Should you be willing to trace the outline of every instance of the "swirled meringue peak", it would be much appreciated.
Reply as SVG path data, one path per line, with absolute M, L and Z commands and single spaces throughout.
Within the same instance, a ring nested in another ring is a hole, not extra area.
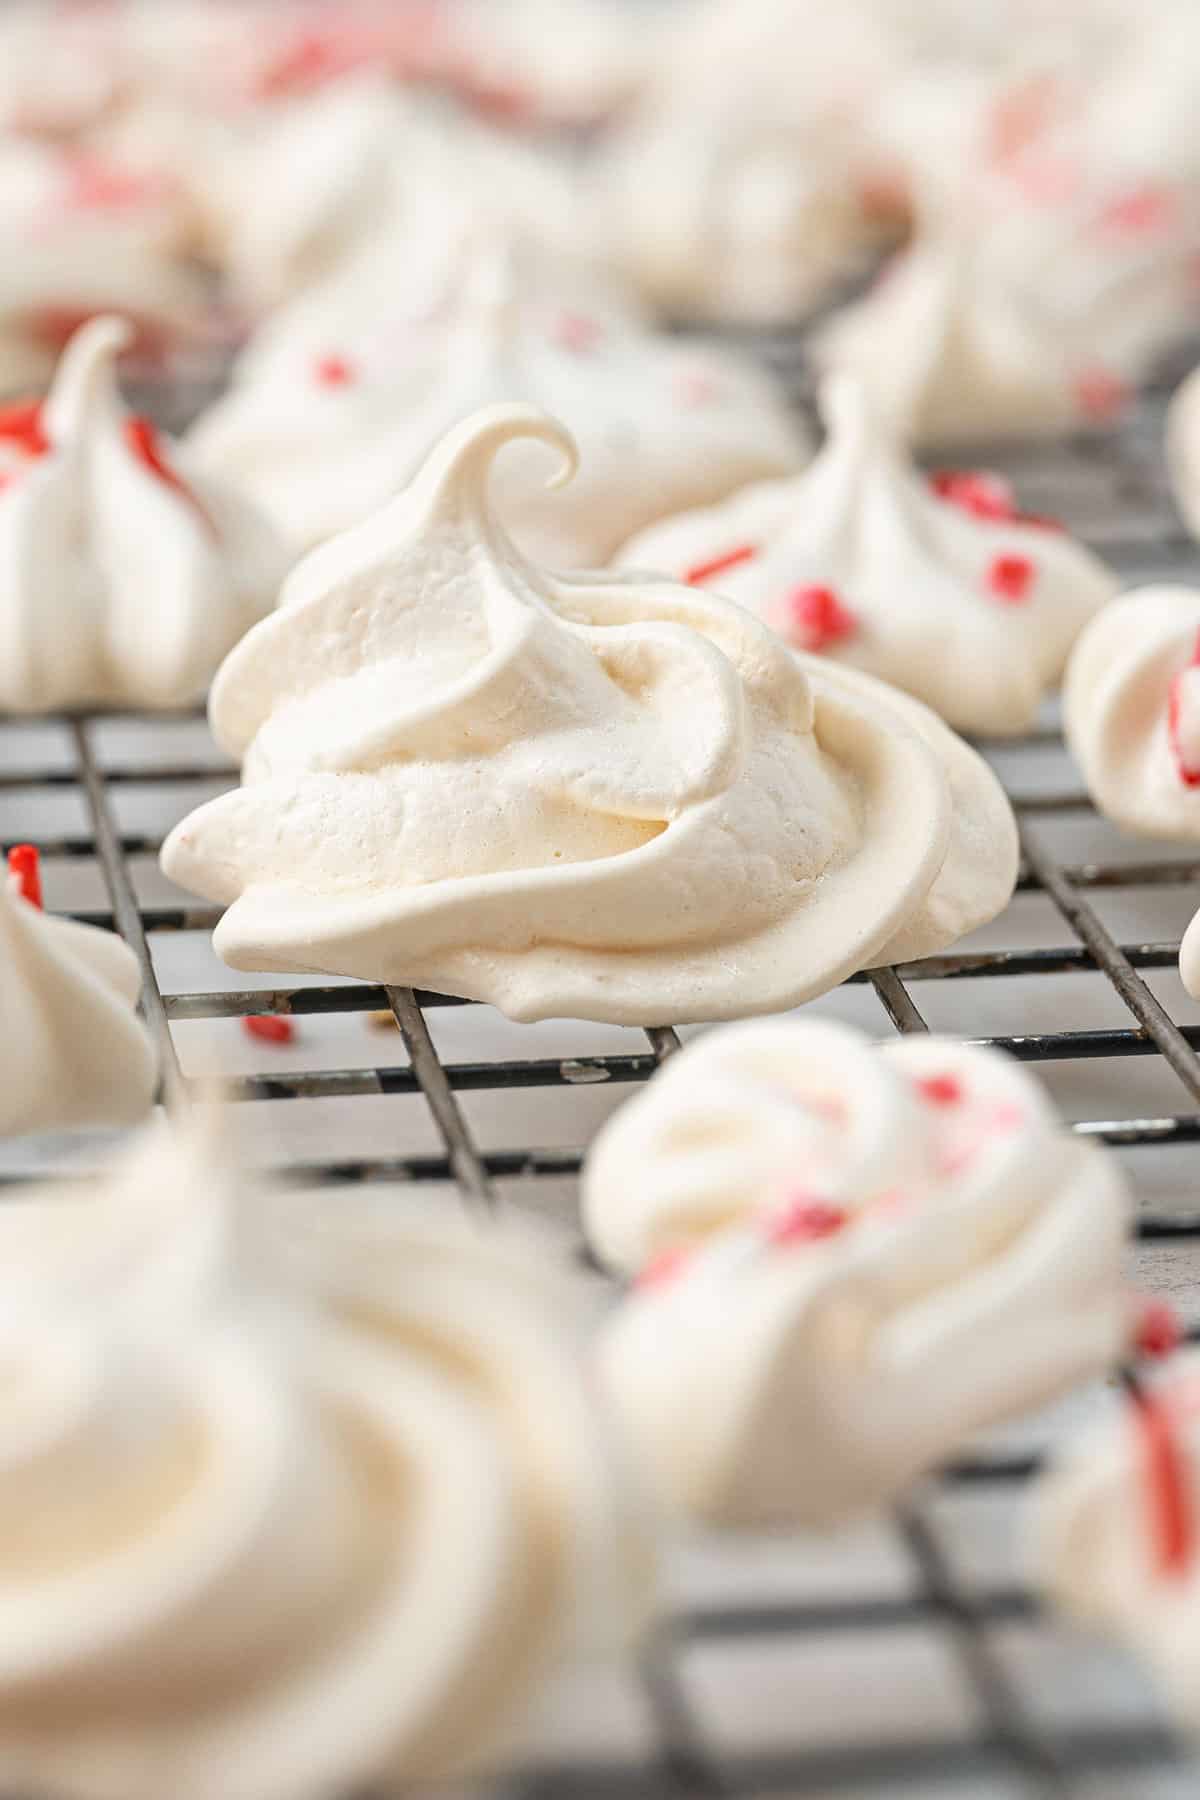
M 1122 1285 L 1128 1197 L 1115 1161 L 1061 1129 L 1039 1085 L 1008 1057 L 946 1039 L 916 1038 L 878 1048 L 847 1028 L 819 1021 L 775 1021 L 715 1031 L 684 1050 L 604 1128 L 593 1147 L 585 1176 L 585 1221 L 601 1255 L 625 1267 L 643 1264 L 642 1280 L 608 1325 L 600 1356 L 607 1391 L 657 1489 L 671 1505 L 724 1524 L 827 1524 L 885 1501 L 971 1436 L 1110 1368 L 1131 1336 L 1133 1306 Z
M 544 407 L 567 423 L 580 445 L 580 474 L 568 494 L 551 496 L 513 475 L 520 460 L 506 457 L 497 473 L 497 507 L 520 547 L 554 567 L 600 566 L 636 530 L 684 506 L 712 502 L 749 480 L 791 472 L 805 461 L 809 445 L 765 374 L 744 357 L 651 334 L 610 308 L 580 310 L 577 282 L 547 293 L 530 262 L 508 241 L 473 246 L 466 270 L 431 317 L 406 317 L 330 341 L 319 356 L 296 340 L 297 354 L 248 363 L 245 378 L 194 429 L 189 443 L 201 465 L 234 476 L 292 540 L 310 544 L 358 522 L 411 478 L 445 431 L 483 406 L 515 401 Z
M 537 1247 L 426 1216 L 392 1193 L 387 1222 L 359 1230 L 353 1195 L 335 1227 L 305 1223 L 303 1195 L 264 1195 L 244 1176 L 233 1199 L 253 1218 L 260 1261 L 253 1281 L 234 1259 L 222 1283 L 212 1278 L 237 1241 L 208 1201 L 229 1179 L 195 1135 L 176 1141 L 164 1130 L 85 1197 L 22 1195 L 3 1214 L 25 1213 L 23 1243 L 36 1258 L 32 1302 L 22 1262 L 0 1258 L 0 1371 L 6 1385 L 0 1463 L 0 1777 L 7 1791 L 64 1794 L 81 1800 L 245 1800 L 314 1800 L 450 1777 L 495 1748 L 544 1678 L 571 1651 L 628 1641 L 653 1597 L 652 1540 L 619 1457 L 612 1452 Z M 67 1233 L 54 1229 L 57 1258 L 35 1236 L 60 1211 L 80 1224 L 89 1255 L 64 1257 Z M 119 1258 L 86 1223 L 98 1208 L 123 1242 Z M 272 1201 L 299 1209 L 272 1253 Z M 128 1255 L 131 1216 L 147 1241 Z
M 1152 586 L 1133 591 L 1102 611 L 1081 635 L 1069 662 L 1063 692 L 1064 730 L 1097 808 L 1123 827 L 1140 834 L 1184 840 L 1200 838 L 1200 589 Z
M 930 485 L 876 420 L 858 380 L 828 377 L 821 392 L 829 438 L 813 466 L 798 477 L 752 486 L 715 506 L 654 525 L 623 549 L 617 563 L 709 582 L 760 616 L 797 650 L 817 652 L 866 670 L 919 697 L 958 729 L 989 734 L 1019 733 L 1033 721 L 1046 688 L 1060 677 L 1072 642 L 1091 615 L 1115 593 L 1115 582 L 1098 558 L 1044 521 L 1021 516 L 1006 482 L 982 472 L 941 471 Z
M 177 706 L 200 696 L 218 663 L 250 624 L 272 605 L 287 559 L 275 535 L 249 504 L 219 480 L 195 475 L 146 419 L 127 414 L 116 389 L 113 361 L 130 336 L 122 321 L 103 317 L 81 328 L 68 345 L 47 399 L 0 410 L 0 711 L 29 713 L 94 705 Z
M 9 877 L 0 877 L 0 1138 L 69 1127 L 131 1124 L 149 1111 L 156 1087 L 157 1064 L 150 1038 L 135 1013 L 141 979 L 133 952 L 116 935 L 42 912 L 36 853 L 24 845 L 11 853 Z
M 798 661 L 748 613 L 696 589 L 629 575 L 548 575 L 516 552 L 486 502 L 491 463 L 518 450 L 528 480 L 552 466 L 547 448 L 573 468 L 576 448 L 562 427 L 529 408 L 501 407 L 477 415 L 448 434 L 410 488 L 372 520 L 315 552 L 292 573 L 279 612 L 256 628 L 224 664 L 209 712 L 218 741 L 243 761 L 243 787 L 201 808 L 173 831 L 162 855 L 169 876 L 229 907 L 214 941 L 233 967 L 317 969 L 436 988 L 493 1002 L 518 1019 L 569 1013 L 619 1022 L 711 1018 L 794 1005 L 876 958 L 898 932 L 931 936 L 961 796 L 937 749 L 878 683 Z M 994 912 L 1011 892 L 988 871 L 982 881 Z

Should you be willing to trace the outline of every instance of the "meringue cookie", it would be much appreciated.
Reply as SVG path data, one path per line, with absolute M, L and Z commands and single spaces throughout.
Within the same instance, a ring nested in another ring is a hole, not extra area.
M 944 446 L 1009 438 L 1055 436 L 1089 425 L 1108 423 L 1126 395 L 1124 371 L 1110 368 L 1079 322 L 1053 319 L 1008 277 L 984 268 L 977 250 L 952 232 L 938 231 L 922 237 L 890 263 L 868 296 L 838 314 L 821 333 L 815 347 L 820 364 L 859 375 L 884 426 L 919 446 Z
M 0 1442 L 0 1513 L 10 1554 L 0 1577 L 0 1779 L 6 1791 L 63 1793 L 84 1800 L 158 1800 L 168 1777 L 173 1800 L 318 1800 L 354 1791 L 451 1777 L 489 1750 L 596 1608 L 599 1629 L 629 1636 L 649 1603 L 653 1574 L 648 1530 L 617 1458 L 608 1452 L 564 1323 L 563 1300 L 530 1249 L 406 1207 L 366 1232 L 353 1195 L 336 1222 L 285 1227 L 279 1195 L 274 1259 L 258 1193 L 234 1196 L 258 1225 L 262 1289 L 194 1280 L 215 1243 L 195 1142 L 171 1144 L 165 1132 L 124 1167 L 87 1199 L 36 1193 L 3 1211 L 27 1213 L 26 1247 L 49 1217 L 101 1211 L 126 1239 L 131 1186 L 167 1210 L 170 1230 L 134 1207 L 155 1252 L 118 1260 L 92 1231 L 91 1279 L 60 1266 L 58 1294 L 36 1262 L 32 1293 L 19 1264 L 0 1263 L 0 1354 L 8 1396 Z
M 1197 1515 L 1200 1504 L 1200 1357 L 1191 1351 L 1174 1359 L 1162 1379 L 1144 1391 L 1148 1405 L 1132 1407 L 1089 1433 L 1063 1453 L 1036 1490 L 1031 1524 L 1031 1558 L 1040 1585 L 1057 1608 L 1088 1630 L 1110 1634 L 1129 1647 L 1150 1669 L 1179 1725 L 1191 1735 L 1200 1730 L 1200 1563 L 1196 1553 Z
M 646 334 L 611 312 L 580 312 L 572 293 L 546 294 L 508 248 L 482 254 L 450 315 L 404 321 L 363 341 L 333 340 L 322 357 L 272 358 L 255 368 L 194 429 L 188 441 L 200 464 L 235 477 L 290 537 L 311 544 L 362 519 L 412 477 L 443 433 L 484 405 L 520 400 L 545 407 L 567 422 L 580 443 L 581 472 L 569 495 L 550 497 L 511 473 L 521 465 L 507 456 L 497 472 L 497 497 L 503 518 L 523 551 L 555 567 L 600 566 L 637 529 L 683 506 L 715 500 L 748 480 L 792 471 L 805 461 L 808 445 L 767 376 L 747 359 Z
M 145 420 L 127 415 L 116 390 L 113 364 L 130 331 L 119 319 L 99 319 L 82 328 L 70 342 L 47 400 L 0 412 L 0 711 L 35 712 L 89 705 L 179 706 L 200 696 L 217 664 L 250 624 L 270 608 L 287 561 L 281 545 L 257 513 L 222 481 L 193 473 Z
M 127 1125 L 142 1117 L 152 1105 L 157 1081 L 156 1057 L 150 1040 L 135 1011 L 141 984 L 136 958 L 126 944 L 112 934 L 43 913 L 14 877 L 0 880 L 0 1044 L 3 1048 L 0 1088 L 0 1137 L 89 1125 Z
M 712 570 L 702 578 L 754 612 L 798 650 L 821 652 L 890 681 L 922 700 L 959 730 L 998 735 L 1027 730 L 1047 688 L 1060 678 L 1071 644 L 1091 615 L 1117 591 L 1115 582 L 1098 558 L 1057 531 L 1021 517 L 999 478 L 946 472 L 931 487 L 873 419 L 860 383 L 846 376 L 826 379 L 821 404 L 830 436 L 812 468 L 797 478 L 756 485 L 713 507 L 660 523 L 634 539 L 617 557 L 618 566 L 660 569 L 685 580 L 692 570 Z
M 1197 663 L 1200 628 L 1200 590 L 1151 585 L 1129 593 L 1103 611 L 1082 634 L 1072 654 L 1063 686 L 1064 733 L 1097 808 L 1117 823 L 1139 834 L 1185 840 L 1200 839 L 1200 674 Z
M 590 1156 L 585 1191 L 586 1223 L 602 1254 L 625 1265 L 652 1255 L 639 1289 L 617 1309 L 600 1347 L 604 1387 L 658 1493 L 673 1507 L 728 1525 L 828 1525 L 887 1500 L 974 1433 L 1037 1406 L 1114 1362 L 1131 1332 L 1131 1306 L 1121 1286 L 1128 1199 L 1116 1162 L 1061 1130 L 1039 1086 L 1006 1056 L 943 1039 L 912 1038 L 876 1050 L 860 1034 L 824 1022 L 761 1023 L 711 1034 L 685 1049 L 601 1133 Z
M 618 575 L 549 576 L 517 554 L 485 502 L 491 463 L 509 445 L 548 447 L 574 466 L 573 440 L 543 414 L 511 406 L 476 415 L 446 437 L 410 489 L 372 520 L 305 559 L 285 586 L 281 610 L 247 637 L 216 679 L 209 716 L 219 743 L 243 762 L 243 788 L 202 807 L 173 831 L 162 854 L 168 876 L 230 908 L 215 933 L 216 950 L 235 967 L 320 969 L 430 987 L 492 1002 L 519 1020 L 565 1014 L 623 1023 L 711 1018 L 794 1005 L 871 961 L 897 933 L 935 917 L 927 904 L 948 856 L 954 799 L 939 757 L 878 684 L 842 680 L 829 664 L 816 680 L 749 614 L 697 590 Z
M 868 259 L 881 234 L 871 212 L 865 127 L 890 59 L 873 22 L 844 6 L 822 20 L 821 58 L 798 59 L 794 51 L 807 26 L 794 0 L 742 0 L 734 7 L 717 0 L 694 17 L 691 7 L 634 112 L 600 158 L 593 186 L 596 228 L 619 266 L 652 303 L 674 316 L 766 324 L 792 321 Z
M 177 195 L 166 185 L 94 153 L 14 140 L 0 143 L 0 228 L 7 250 L 0 272 L 0 394 L 46 379 L 68 324 L 100 312 L 119 311 L 137 321 L 143 337 L 184 336 L 197 329 L 204 292 L 196 273 L 179 260 L 181 214 Z

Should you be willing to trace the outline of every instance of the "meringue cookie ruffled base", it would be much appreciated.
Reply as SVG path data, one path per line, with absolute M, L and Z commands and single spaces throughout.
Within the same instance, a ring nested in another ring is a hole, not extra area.
M 218 952 L 235 967 L 321 969 L 488 999 L 520 1020 L 561 1013 L 627 1023 L 714 1018 L 796 1004 L 884 954 L 895 940 L 929 949 L 945 926 L 963 930 L 1000 910 L 1015 879 L 1015 839 L 1006 804 L 971 756 L 869 679 L 797 661 L 741 609 L 690 588 L 620 576 L 548 576 L 517 555 L 486 506 L 491 459 L 513 439 L 541 440 L 573 463 L 572 441 L 540 414 L 498 407 L 451 432 L 411 488 L 375 519 L 311 556 L 289 580 L 282 607 L 229 658 L 214 687 L 210 717 L 219 742 L 244 760 L 243 788 L 202 808 L 172 833 L 162 858 L 171 877 L 230 907 L 215 936 Z M 974 831 L 954 817 L 965 797 L 997 835 L 985 867 L 969 873 L 961 852 Z

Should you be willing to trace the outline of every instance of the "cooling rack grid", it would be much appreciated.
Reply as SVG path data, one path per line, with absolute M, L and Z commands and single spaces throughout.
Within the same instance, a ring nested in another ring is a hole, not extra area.
M 1114 1399 L 1099 1388 L 1044 1417 L 980 1443 L 885 1521 L 824 1540 L 687 1540 L 669 1558 L 667 1619 L 633 1672 L 591 1667 L 564 1679 L 527 1731 L 509 1772 L 471 1792 L 473 1800 L 648 1800 L 652 1797 L 955 1796 L 978 1800 L 1069 1794 L 1090 1800 L 1166 1800 L 1200 1793 L 1200 1770 L 1168 1733 L 1149 1687 L 1121 1655 L 1071 1636 L 1041 1615 L 1019 1564 L 1017 1523 L 1032 1474 L 1057 1435 Z M 312 1183 L 368 1183 L 383 1206 L 391 1183 L 419 1183 L 431 1203 L 531 1210 L 553 1221 L 584 1288 L 603 1284 L 584 1256 L 573 1195 L 583 1149 L 599 1122 L 680 1043 L 669 1023 L 639 1033 L 566 1021 L 517 1028 L 483 1007 L 404 990 L 287 977 L 243 987 L 214 960 L 207 940 L 216 915 L 170 887 L 155 866 L 161 836 L 186 809 L 233 780 L 197 715 L 167 719 L 89 718 L 0 723 L 0 840 L 40 843 L 49 905 L 122 932 L 142 963 L 145 1013 L 163 1051 L 164 1099 L 182 1104 L 202 1075 L 223 1074 L 250 1154 Z M 1139 1188 L 1135 1278 L 1174 1299 L 1200 1336 L 1200 1017 L 1174 973 L 1180 931 L 1200 900 L 1200 853 L 1122 838 L 1091 810 L 1049 713 L 1040 731 L 1013 744 L 985 746 L 1018 808 L 1024 853 L 1020 890 L 1007 914 L 953 953 L 860 976 L 816 1006 L 877 1031 L 959 1030 L 1037 1064 L 1075 1130 L 1115 1146 Z M 1200 578 L 1200 560 L 1174 517 L 1160 463 L 1162 396 L 1151 394 L 1113 437 L 977 459 L 1016 477 L 1024 505 L 1058 515 L 1098 547 L 1128 581 Z M 0 1182 L 59 1166 L 62 1145 L 11 1146 L 0 1160 Z M 277 1049 L 246 1036 L 240 1018 L 284 1014 L 297 1022 L 296 1042 Z M 398 1032 L 370 1020 L 386 1008 Z

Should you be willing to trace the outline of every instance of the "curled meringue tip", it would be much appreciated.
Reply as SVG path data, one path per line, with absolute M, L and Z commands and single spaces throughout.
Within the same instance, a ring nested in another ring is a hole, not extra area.
M 58 364 L 46 403 L 47 422 L 51 437 L 70 432 L 95 402 L 115 394 L 114 366 L 117 356 L 133 342 L 134 329 L 126 319 L 112 315 L 101 315 L 87 322 L 76 331 L 69 341 Z
M 576 441 L 562 424 L 538 408 L 514 403 L 498 405 L 479 410 L 450 431 L 429 457 L 422 479 L 438 494 L 448 494 L 467 486 L 474 504 L 484 505 L 488 478 L 494 458 L 507 444 L 523 439 L 541 442 L 560 454 L 560 466 L 548 479 L 546 485 L 551 491 L 566 486 L 578 471 L 580 459 Z

